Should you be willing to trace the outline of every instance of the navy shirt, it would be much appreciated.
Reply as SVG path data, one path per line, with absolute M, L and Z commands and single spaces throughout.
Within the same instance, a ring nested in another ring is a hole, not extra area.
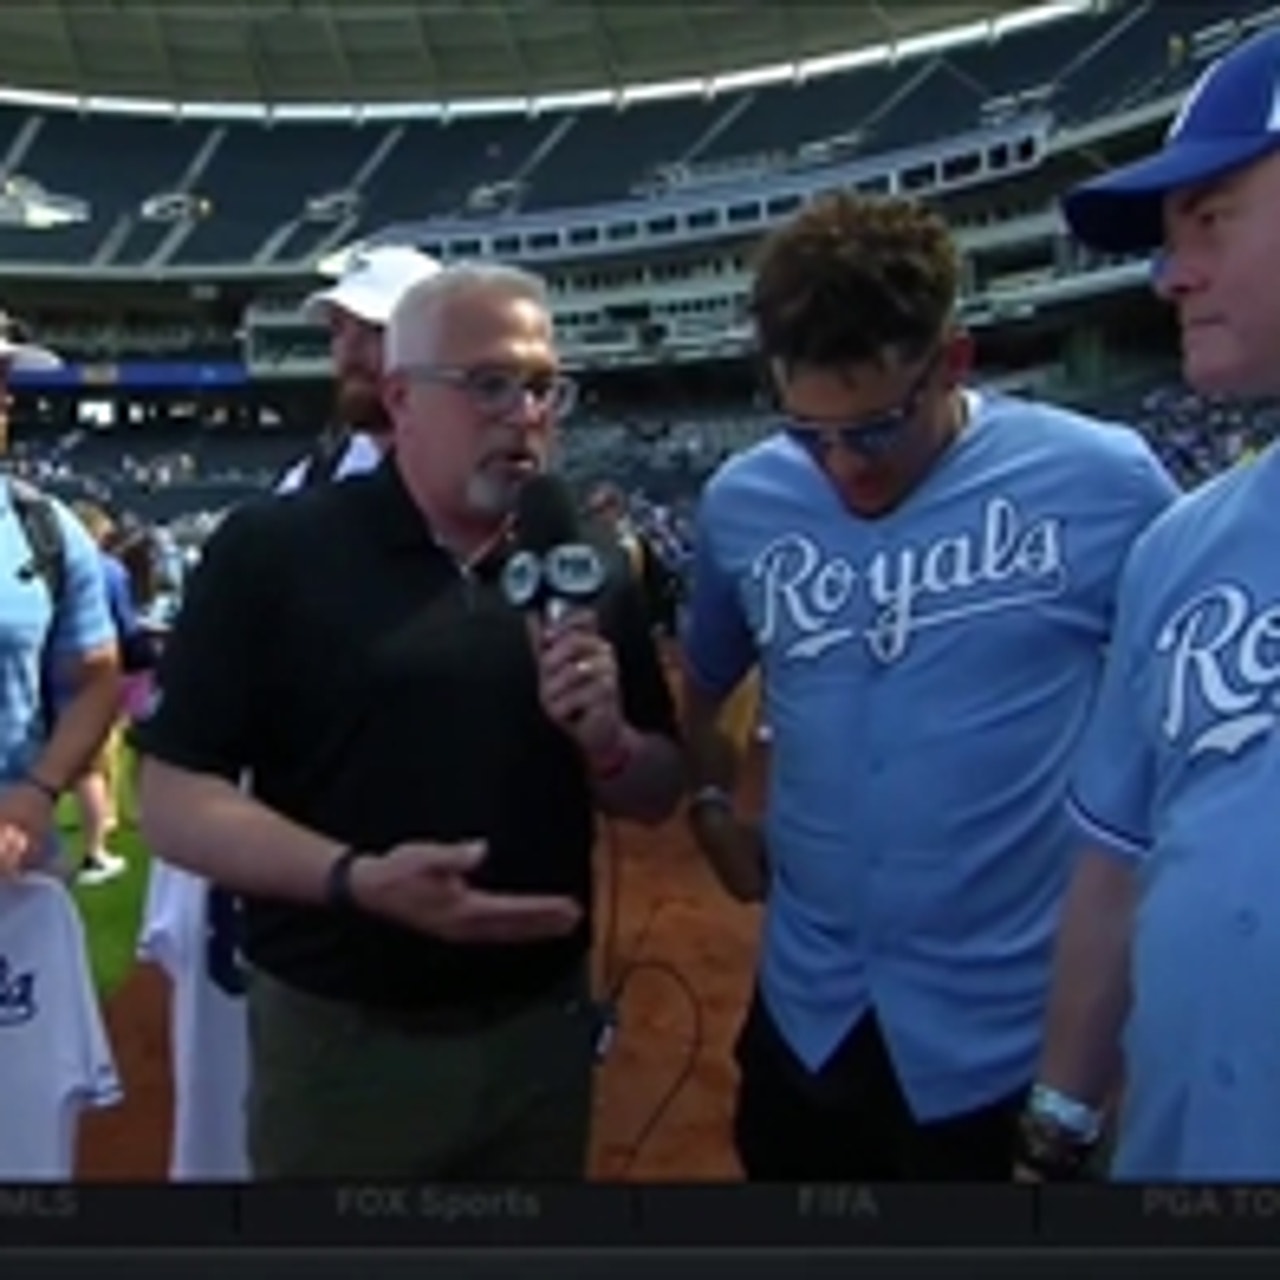
M 390 1006 L 453 1005 L 535 991 L 567 975 L 589 946 L 595 825 L 591 784 L 579 749 L 540 709 L 535 664 L 524 618 L 505 602 L 498 583 L 506 547 L 465 573 L 439 545 L 389 460 L 369 475 L 240 509 L 217 531 L 194 575 L 161 668 L 159 709 L 137 732 L 141 750 L 176 766 L 239 781 L 248 773 L 254 793 L 278 812 L 342 842 L 380 851 L 407 840 L 487 841 L 490 851 L 475 880 L 497 891 L 572 895 L 589 915 L 571 939 L 507 946 L 450 945 L 382 920 L 279 901 L 247 899 L 245 952 L 251 963 L 296 986 L 327 996 Z M 674 734 L 673 707 L 639 597 L 618 556 L 616 570 L 597 608 L 602 629 L 617 650 L 626 717 L 639 730 Z

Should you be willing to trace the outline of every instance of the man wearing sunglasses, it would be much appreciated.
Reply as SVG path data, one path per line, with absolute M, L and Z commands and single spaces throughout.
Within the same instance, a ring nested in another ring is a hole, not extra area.
M 689 815 L 695 837 L 730 894 L 766 907 L 757 992 L 738 1044 L 741 1078 L 734 1134 L 745 1171 L 752 1180 L 1007 1180 L 1019 1106 L 1034 1073 L 1055 923 L 1073 844 L 1064 803 L 1067 771 L 1101 668 L 1118 574 L 1133 539 L 1174 496 L 1174 486 L 1136 433 L 1055 408 L 987 394 L 968 385 L 973 345 L 956 320 L 959 261 L 945 225 L 913 202 L 838 195 L 820 199 L 773 235 L 761 254 L 751 300 L 756 332 L 784 413 L 777 435 L 728 462 L 709 483 L 699 513 L 686 658 L 686 732 L 695 787 Z M 752 666 L 760 666 L 772 739 L 769 794 L 762 828 L 737 814 L 732 794 L 736 759 L 714 724 L 724 700 Z
M 234 892 L 243 899 L 250 1030 L 249 1143 L 253 1177 L 495 1181 L 570 1180 L 585 1176 L 597 1030 L 586 972 L 595 812 L 648 823 L 669 815 L 679 799 L 681 775 L 671 702 L 635 583 L 620 565 L 591 610 L 579 609 L 555 625 L 530 623 L 502 594 L 510 518 L 522 486 L 546 465 L 559 418 L 573 407 L 574 384 L 560 372 L 546 291 L 538 278 L 499 264 L 455 264 L 412 287 L 395 307 L 385 335 L 385 400 L 394 438 L 386 460 L 373 473 L 233 513 L 214 536 L 191 583 L 167 653 L 163 700 L 142 731 L 141 821 L 148 841 L 167 860 Z

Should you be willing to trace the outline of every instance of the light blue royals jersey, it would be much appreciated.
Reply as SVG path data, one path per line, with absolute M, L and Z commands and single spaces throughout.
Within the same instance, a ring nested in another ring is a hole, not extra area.
M 42 677 L 47 676 L 54 688 L 60 688 L 77 660 L 116 644 L 116 631 L 110 613 L 99 551 L 80 521 L 59 501 L 50 500 L 62 531 L 66 574 L 61 603 L 55 616 L 48 583 L 35 569 L 33 550 L 13 505 L 9 484 L 0 476 L 0 790 L 22 779 L 39 755 L 47 738 L 42 705 Z M 59 850 L 52 840 L 43 861 L 51 865 Z
M 870 1006 L 876 1009 L 907 1097 L 923 1121 L 982 1106 L 1030 1081 L 1038 1051 L 1056 919 L 1075 837 L 1064 803 L 1070 766 L 1099 677 L 1121 565 L 1135 537 L 1175 495 L 1175 487 L 1136 433 L 1038 404 L 974 394 L 969 426 L 919 487 L 890 515 L 868 520 L 849 513 L 807 451 L 780 436 L 731 459 L 710 482 L 699 513 L 686 657 L 692 679 L 712 693 L 726 693 L 758 661 L 772 740 L 765 832 L 774 872 L 766 907 L 760 978 L 762 997 L 783 1035 L 810 1070 L 819 1068 Z
M 1113 655 L 1082 751 L 1071 806 L 1092 844 L 1127 859 L 1139 870 L 1141 894 L 1132 953 L 1132 1007 L 1126 1035 L 1125 1106 L 1113 1173 L 1119 1178 L 1272 1181 L 1280 1179 L 1280 883 L 1280 556 L 1280 461 L 1273 448 L 1251 466 L 1234 470 L 1183 500 L 1140 541 L 1125 575 Z

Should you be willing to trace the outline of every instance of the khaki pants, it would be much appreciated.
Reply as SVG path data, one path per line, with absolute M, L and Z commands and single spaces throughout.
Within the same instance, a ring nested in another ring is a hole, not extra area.
M 483 1027 L 443 1031 L 428 1017 L 390 1015 L 312 996 L 258 972 L 252 976 L 249 993 L 250 1081 L 248 1112 L 250 1161 L 257 1180 L 378 1178 L 441 1181 L 580 1181 L 586 1177 L 593 1092 L 595 1027 L 585 976 L 505 1019 Z

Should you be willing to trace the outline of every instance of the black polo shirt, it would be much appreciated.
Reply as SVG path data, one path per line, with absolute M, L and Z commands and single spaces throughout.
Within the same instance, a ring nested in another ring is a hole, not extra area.
M 474 879 L 496 891 L 573 895 L 589 915 L 569 939 L 518 945 L 447 944 L 379 919 L 270 899 L 245 902 L 245 954 L 252 964 L 300 988 L 336 998 L 389 1007 L 454 1006 L 533 993 L 568 974 L 589 947 L 594 811 L 590 782 L 579 749 L 542 713 L 526 620 L 504 602 L 498 584 L 506 547 L 466 573 L 439 547 L 391 461 L 367 476 L 238 509 L 215 535 L 193 580 L 162 666 L 159 708 L 136 734 L 140 751 L 179 767 L 238 780 L 248 771 L 254 794 L 275 810 L 338 841 L 378 851 L 408 840 L 487 840 L 489 855 Z M 626 718 L 638 729 L 674 735 L 674 712 L 642 601 L 620 555 L 614 554 L 609 584 L 598 605 L 601 627 L 618 654 Z

